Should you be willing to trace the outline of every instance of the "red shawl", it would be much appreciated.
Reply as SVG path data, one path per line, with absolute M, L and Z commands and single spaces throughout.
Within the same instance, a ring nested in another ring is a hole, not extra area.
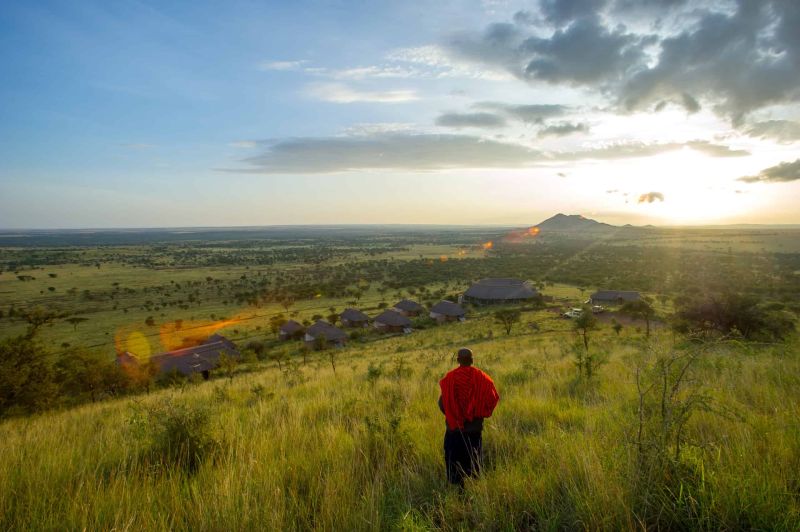
M 465 421 L 471 421 L 476 418 L 485 418 L 490 417 L 499 400 L 499 396 L 492 380 L 487 374 L 480 370 L 471 366 L 460 366 L 450 371 L 439 383 L 447 424 L 450 430 L 463 429 Z

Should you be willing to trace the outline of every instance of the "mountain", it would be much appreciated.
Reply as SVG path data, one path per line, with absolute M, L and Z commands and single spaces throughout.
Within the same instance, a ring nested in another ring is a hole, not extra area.
M 540 231 L 553 232 L 598 232 L 609 231 L 618 229 L 617 227 L 604 223 L 598 222 L 580 215 L 567 215 L 560 213 L 552 217 L 545 220 L 537 225 Z

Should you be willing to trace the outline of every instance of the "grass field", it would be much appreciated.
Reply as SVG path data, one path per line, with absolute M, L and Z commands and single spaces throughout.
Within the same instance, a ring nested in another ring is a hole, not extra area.
M 542 321 L 543 333 L 531 333 L 521 325 L 507 338 L 488 317 L 335 350 L 336 373 L 326 353 L 314 355 L 306 366 L 297 360 L 280 371 L 271 365 L 234 377 L 30 418 L 5 421 L 0 427 L 0 529 L 160 529 L 201 530 L 242 529 L 433 530 L 525 528 L 615 530 L 658 526 L 664 528 L 796 530 L 800 523 L 800 433 L 796 420 L 800 414 L 800 361 L 796 344 L 755 349 L 720 347 L 706 353 L 693 369 L 692 380 L 712 401 L 713 408 L 696 411 L 686 426 L 684 449 L 678 464 L 661 475 L 642 476 L 636 457 L 637 397 L 633 365 L 648 362 L 638 334 L 627 328 L 619 338 L 606 329 L 597 333 L 591 346 L 608 357 L 592 382 L 579 381 L 567 344 L 573 340 L 564 320 Z M 476 363 L 495 378 L 502 400 L 494 416 L 485 424 L 485 473 L 460 492 L 445 483 L 441 449 L 444 424 L 436 406 L 437 381 L 453 364 L 452 353 L 464 344 L 476 351 Z M 186 411 L 208 421 L 182 425 L 186 433 L 208 438 L 203 460 L 194 471 L 166 459 L 170 454 L 147 429 L 147 419 L 168 417 Z M 669 334 L 651 342 L 656 351 L 665 349 Z M 523 321 L 549 319 L 544 314 L 526 313 Z

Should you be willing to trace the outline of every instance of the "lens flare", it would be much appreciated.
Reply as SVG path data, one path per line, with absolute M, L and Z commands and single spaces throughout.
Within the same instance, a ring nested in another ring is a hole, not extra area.
M 192 347 L 200 344 L 221 329 L 240 323 L 244 317 L 238 315 L 232 318 L 215 321 L 194 321 L 186 322 L 182 320 L 177 320 L 164 323 L 160 328 L 159 333 L 159 337 L 164 351 L 171 351 L 188 347 Z
M 483 249 L 486 250 L 491 250 L 494 246 L 494 245 L 493 241 L 489 241 L 482 244 Z
M 136 354 L 140 360 L 148 360 L 152 353 L 150 342 L 144 334 L 139 331 L 134 331 L 126 335 L 124 342 L 124 347 L 121 351 Z

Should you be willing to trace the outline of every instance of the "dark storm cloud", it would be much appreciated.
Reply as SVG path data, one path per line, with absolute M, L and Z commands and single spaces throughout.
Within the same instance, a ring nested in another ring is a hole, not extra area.
M 747 176 L 737 179 L 742 182 L 751 183 L 761 182 L 766 183 L 778 183 L 791 182 L 800 180 L 800 159 L 793 162 L 784 162 L 772 167 L 762 170 L 757 176 Z
M 480 128 L 497 128 L 506 126 L 506 122 L 503 117 L 496 114 L 486 112 L 466 113 L 454 113 L 444 113 L 436 119 L 436 125 L 441 126 L 455 128 L 471 127 Z
M 650 192 L 640 195 L 638 199 L 638 203 L 653 203 L 656 201 L 664 202 L 664 196 L 662 192 L 655 192 Z
M 534 37 L 526 39 L 520 48 L 532 56 L 523 69 L 524 76 L 553 83 L 588 84 L 604 82 L 621 78 L 629 71 L 639 66 L 645 59 L 641 45 L 643 40 L 619 27 L 609 31 L 596 17 L 587 17 L 576 20 L 563 30 L 559 29 L 550 37 L 545 39 Z
M 480 34 L 461 34 L 454 37 L 449 44 L 451 50 L 457 55 L 469 60 L 505 68 L 521 79 L 580 85 L 593 85 L 622 79 L 628 72 L 640 67 L 646 58 L 643 49 L 644 44 L 652 42 L 652 37 L 636 35 L 628 32 L 622 27 L 607 28 L 599 17 L 591 13 L 580 16 L 562 28 L 556 29 L 548 38 L 533 36 L 526 24 L 491 24 Z M 567 12 L 553 11 L 549 17 L 559 19 Z
M 586 133 L 590 130 L 588 124 L 581 123 L 562 122 L 564 123 L 557 123 L 546 126 L 538 132 L 538 137 L 555 136 L 559 137 L 561 136 L 565 136 L 576 133 Z
M 750 112 L 770 105 L 800 101 L 800 0 L 739 0 L 730 3 L 657 0 L 631 1 L 545 0 L 537 13 L 519 12 L 512 23 L 490 24 L 482 32 L 457 34 L 449 42 L 449 49 L 461 58 L 506 69 L 520 79 L 586 87 L 600 92 L 627 110 L 643 110 L 673 102 L 692 112 L 698 111 L 704 102 L 718 114 L 738 123 Z M 660 16 L 671 13 L 681 20 L 680 31 L 671 33 L 636 33 L 616 23 L 614 17 L 633 4 Z
M 734 13 L 707 11 L 696 23 L 680 34 L 661 40 L 661 50 L 654 66 L 635 73 L 628 79 L 619 92 L 620 100 L 627 109 L 640 109 L 660 100 L 673 98 L 685 93 L 711 102 L 717 112 L 730 118 L 737 124 L 749 112 L 771 104 L 794 101 L 800 97 L 800 41 L 797 30 L 800 19 L 800 2 L 781 1 L 763 2 L 740 0 Z
M 607 3 L 607 0 L 542 0 L 540 4 L 540 9 L 544 19 L 553 24 L 558 25 L 562 25 L 570 22 L 576 19 L 599 12 Z

